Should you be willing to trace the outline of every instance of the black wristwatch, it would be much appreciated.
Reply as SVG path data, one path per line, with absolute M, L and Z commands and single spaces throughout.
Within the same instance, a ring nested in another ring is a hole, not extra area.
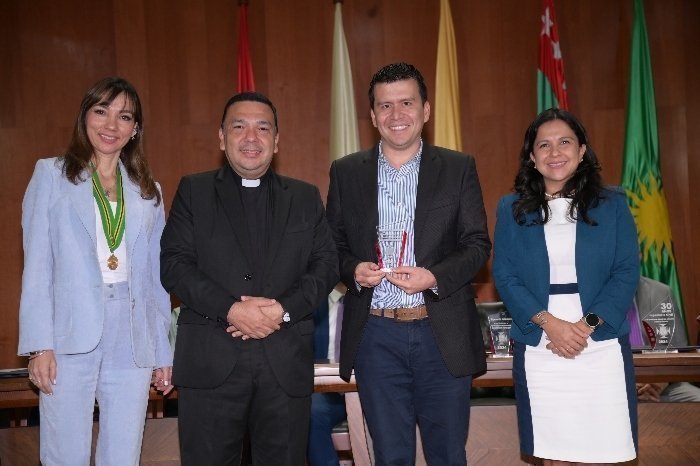
M 601 320 L 599 316 L 593 313 L 588 313 L 582 319 L 585 324 L 594 331 L 597 327 L 601 325 Z

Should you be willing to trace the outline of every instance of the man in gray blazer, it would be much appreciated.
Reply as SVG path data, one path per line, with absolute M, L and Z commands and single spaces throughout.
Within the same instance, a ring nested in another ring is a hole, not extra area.
M 401 63 L 386 66 L 374 75 L 369 90 L 371 117 L 382 138 L 376 147 L 336 160 L 331 167 L 327 214 L 339 253 L 341 280 L 348 286 L 341 340 L 340 375 L 347 380 L 354 368 L 361 401 L 373 441 L 376 464 L 414 464 L 415 449 L 415 427 L 418 422 L 428 464 L 466 464 L 465 446 L 469 419 L 469 400 L 472 375 L 485 370 L 485 355 L 471 281 L 488 259 L 491 248 L 482 196 L 473 157 L 425 143 L 420 134 L 431 113 L 423 76 L 414 66 Z
M 179 426 L 182 465 L 239 465 L 244 433 L 250 432 L 253 462 L 264 465 L 299 465 L 304 463 L 313 385 L 313 311 L 338 281 L 337 256 L 317 187 L 276 174 L 270 167 L 279 139 L 276 110 L 267 97 L 257 93 L 242 93 L 231 98 L 226 105 L 219 134 L 221 150 L 225 151 L 229 164 L 215 171 L 183 177 L 179 185 L 162 238 L 161 276 L 164 287 L 182 300 L 172 379 L 179 389 Z

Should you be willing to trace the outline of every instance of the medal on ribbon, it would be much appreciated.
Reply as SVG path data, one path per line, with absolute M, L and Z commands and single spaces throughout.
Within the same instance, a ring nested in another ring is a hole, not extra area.
M 125 229 L 125 211 L 123 190 L 121 174 L 118 166 L 116 172 L 116 186 L 117 204 L 114 212 L 111 205 L 105 193 L 101 183 L 95 166 L 91 162 L 92 172 L 93 195 L 96 201 L 102 222 L 104 232 L 111 254 L 107 261 L 107 267 L 111 270 L 118 269 L 119 261 L 114 252 L 119 246 L 122 240 Z

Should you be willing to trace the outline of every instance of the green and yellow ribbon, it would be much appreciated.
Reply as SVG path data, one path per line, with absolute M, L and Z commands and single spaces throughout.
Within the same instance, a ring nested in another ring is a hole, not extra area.
M 116 188 L 117 200 L 116 211 L 113 211 L 110 202 L 106 196 L 100 180 L 95 166 L 91 164 L 93 171 L 92 175 L 93 195 L 97 204 L 108 246 L 112 254 L 117 249 L 121 242 L 125 231 L 125 208 L 121 173 L 118 166 L 116 170 Z

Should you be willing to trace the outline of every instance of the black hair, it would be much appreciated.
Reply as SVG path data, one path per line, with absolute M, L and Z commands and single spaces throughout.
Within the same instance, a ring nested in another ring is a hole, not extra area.
M 601 167 L 597 157 L 590 143 L 585 129 L 578 119 L 567 111 L 556 108 L 551 108 L 540 113 L 526 130 L 523 144 L 520 154 L 520 166 L 514 182 L 514 190 L 520 195 L 518 200 L 513 204 L 513 216 L 518 223 L 524 224 L 524 214 L 543 211 L 543 217 L 535 223 L 546 223 L 549 219 L 550 212 L 545 197 L 545 184 L 542 176 L 531 159 L 538 130 L 543 124 L 555 120 L 560 120 L 567 124 L 575 134 L 579 144 L 587 146 L 582 159 L 572 177 L 567 181 L 559 194 L 572 198 L 569 217 L 573 219 L 579 218 L 589 225 L 598 225 L 588 215 L 588 210 L 597 205 L 605 190 L 602 184 L 602 179 L 600 173 Z
M 422 105 L 426 103 L 428 99 L 428 92 L 421 72 L 413 65 L 402 62 L 387 65 L 383 67 L 375 73 L 371 80 L 368 93 L 370 108 L 374 108 L 375 99 L 374 92 L 376 84 L 383 83 L 390 83 L 404 80 L 413 79 L 417 82 Z
M 273 114 L 275 131 L 278 131 L 278 124 L 277 111 L 275 107 L 268 97 L 258 92 L 242 92 L 231 97 L 226 104 L 223 113 L 221 121 L 221 125 L 222 129 L 228 109 L 234 104 L 240 102 L 249 101 L 262 103 L 271 108 Z

